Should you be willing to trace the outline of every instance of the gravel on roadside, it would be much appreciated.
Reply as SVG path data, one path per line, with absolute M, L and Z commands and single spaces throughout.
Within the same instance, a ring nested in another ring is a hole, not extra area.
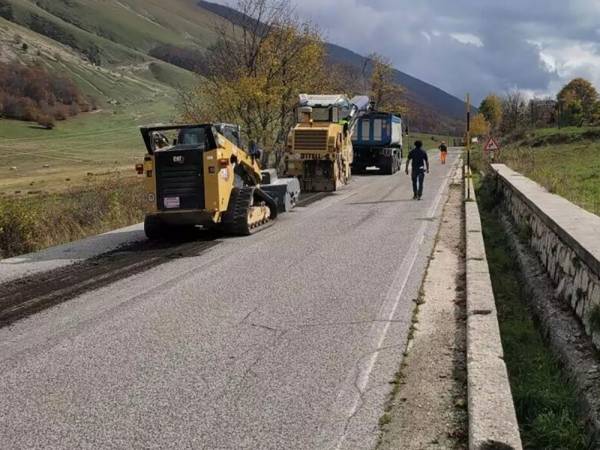
M 380 421 L 382 432 L 379 449 L 467 449 L 466 370 L 466 344 L 465 281 L 462 192 L 460 185 L 452 185 L 448 201 L 445 206 L 437 240 L 424 281 L 413 323 L 413 328 L 402 365 L 395 380 L 395 390 L 389 402 L 387 411 Z

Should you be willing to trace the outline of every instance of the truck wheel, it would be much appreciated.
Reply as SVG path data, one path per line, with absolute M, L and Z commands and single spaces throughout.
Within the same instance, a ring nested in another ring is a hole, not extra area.
M 144 231 L 148 239 L 152 240 L 156 240 L 160 239 L 164 236 L 165 226 L 159 218 L 151 216 L 146 216 L 144 223 Z
M 387 159 L 385 164 L 382 169 L 383 174 L 387 175 L 391 175 L 394 174 L 394 161 L 393 157 L 388 157 L 390 158 L 385 158 Z
M 290 212 L 291 210 L 294 206 L 291 196 L 289 192 L 287 192 L 284 197 L 283 202 L 284 212 Z

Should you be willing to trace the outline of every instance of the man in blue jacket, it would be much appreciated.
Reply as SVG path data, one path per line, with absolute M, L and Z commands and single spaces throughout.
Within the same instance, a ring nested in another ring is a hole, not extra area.
M 429 165 L 427 152 L 422 149 L 423 145 L 422 141 L 415 141 L 415 148 L 409 152 L 406 164 L 406 174 L 409 175 L 409 162 L 412 161 L 412 182 L 414 195 L 413 199 L 417 200 L 421 200 L 423 192 L 423 185 L 425 176 L 425 172 L 429 173 Z

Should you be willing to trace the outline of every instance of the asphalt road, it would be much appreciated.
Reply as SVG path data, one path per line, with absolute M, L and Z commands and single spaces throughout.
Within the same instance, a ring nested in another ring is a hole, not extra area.
M 83 294 L 0 329 L 0 446 L 4 448 L 286 448 L 310 449 L 369 448 L 377 443 L 378 425 L 393 377 L 401 362 L 414 304 L 433 244 L 453 164 L 442 166 L 435 160 L 422 202 L 413 201 L 408 175 L 355 177 L 347 188 L 279 218 L 276 225 L 251 237 L 223 239 L 198 254 L 187 252 L 161 264 Z

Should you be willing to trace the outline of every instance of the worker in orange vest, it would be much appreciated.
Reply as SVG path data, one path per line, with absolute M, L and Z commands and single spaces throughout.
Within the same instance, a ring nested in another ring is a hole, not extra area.
M 438 147 L 440 151 L 440 156 L 441 162 L 442 164 L 446 164 L 447 155 L 448 149 L 446 144 L 445 141 L 442 141 L 439 147 Z

